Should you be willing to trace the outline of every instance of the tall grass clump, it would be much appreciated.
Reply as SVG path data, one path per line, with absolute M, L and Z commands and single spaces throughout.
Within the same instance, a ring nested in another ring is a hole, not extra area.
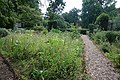
M 72 38 L 71 33 L 67 32 L 60 32 L 58 33 L 50 32 L 46 34 L 24 33 L 25 34 L 17 33 L 13 33 L 10 35 L 1 39 L 0 40 L 0 47 L 2 51 L 2 54 L 8 58 L 12 64 L 16 72 L 19 76 L 19 79 L 22 80 L 76 80 L 78 79 L 78 75 L 81 76 L 83 75 L 83 70 L 82 66 L 83 58 L 82 59 L 83 44 L 80 38 Z

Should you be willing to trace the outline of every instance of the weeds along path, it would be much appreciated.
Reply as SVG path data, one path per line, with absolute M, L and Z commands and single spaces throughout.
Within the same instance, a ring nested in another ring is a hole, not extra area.
M 16 80 L 14 71 L 13 71 L 8 62 L 0 53 L 0 80 Z
M 88 74 L 91 78 L 91 80 L 120 80 L 120 75 L 116 73 L 115 74 L 115 70 L 111 65 L 108 59 L 106 59 L 102 53 L 103 52 L 98 51 L 100 50 L 98 49 L 97 48 L 89 38 L 87 35 L 83 35 L 81 36 L 83 40 L 85 45 L 85 50 L 84 48 L 85 53 L 85 55 L 84 53 L 85 59 L 86 69 Z

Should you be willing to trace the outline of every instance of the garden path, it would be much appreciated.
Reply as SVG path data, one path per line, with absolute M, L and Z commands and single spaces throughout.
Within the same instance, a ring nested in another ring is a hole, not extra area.
M 88 74 L 91 78 L 91 80 L 120 80 L 120 75 L 116 73 L 115 74 L 115 69 L 111 66 L 110 61 L 106 58 L 105 57 L 101 51 L 97 48 L 89 38 L 87 35 L 82 35 L 81 38 L 83 39 L 85 46 L 84 50 L 85 52 L 84 57 L 85 55 L 85 59 L 86 69 Z
M 16 80 L 14 71 L 13 71 L 8 62 L 1 54 L 0 57 L 0 80 Z

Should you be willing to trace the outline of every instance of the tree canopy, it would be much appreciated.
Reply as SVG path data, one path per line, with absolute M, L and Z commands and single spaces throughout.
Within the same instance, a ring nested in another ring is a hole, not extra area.
M 109 22 L 108 22 L 110 17 L 109 16 L 108 14 L 104 13 L 102 13 L 102 14 L 98 16 L 95 23 L 99 25 L 101 28 L 101 30 L 103 30 L 107 31 L 108 30 L 108 26 Z
M 64 21 L 60 16 L 59 14 L 63 11 L 65 4 L 63 1 L 64 0 L 49 0 L 49 7 L 47 9 L 47 13 L 46 14 L 48 22 L 48 28 L 49 32 L 52 28 L 57 28 L 61 26 L 59 25 L 57 24 L 60 24 L 60 22 L 64 22 Z
M 74 25 L 75 25 L 80 22 L 80 14 L 79 16 L 80 10 L 76 8 L 73 8 L 73 9 L 69 11 L 69 13 L 67 13 L 67 12 L 62 14 L 63 18 L 64 16 L 65 21 L 70 23 L 74 23 Z
M 1 20 L 0 24 L 1 23 L 0 27 L 8 28 L 12 28 L 13 30 L 14 24 L 20 22 L 18 23 L 23 23 L 24 26 L 22 27 L 29 27 L 27 26 L 32 27 L 35 26 L 31 23 L 38 24 L 38 22 L 40 23 L 42 19 L 41 16 L 41 12 L 39 8 L 39 6 L 40 0 L 28 0 L 30 1 L 26 0 L 0 0 L 0 22 Z
M 107 13 L 108 14 L 112 17 L 114 17 L 116 13 L 114 12 L 116 8 L 115 9 L 115 5 L 116 1 L 114 0 L 83 0 L 83 5 L 82 3 L 83 8 L 82 6 L 82 12 L 81 17 L 83 26 L 82 24 L 83 27 L 88 27 L 88 25 L 94 23 L 96 20 L 97 16 L 98 16 L 103 12 Z

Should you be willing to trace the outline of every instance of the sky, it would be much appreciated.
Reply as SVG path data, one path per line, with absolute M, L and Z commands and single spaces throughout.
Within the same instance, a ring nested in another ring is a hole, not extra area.
M 63 11 L 63 14 L 65 12 L 69 12 L 70 10 L 74 8 L 81 9 L 82 7 L 82 0 L 62 0 L 67 3 L 66 4 L 66 5 Z M 41 0 L 43 4 L 47 4 L 46 5 L 42 7 L 42 12 L 45 13 L 46 11 L 46 7 L 47 9 L 48 4 L 46 0 Z M 120 6 L 120 0 L 115 0 L 117 1 L 116 6 L 118 9 Z

